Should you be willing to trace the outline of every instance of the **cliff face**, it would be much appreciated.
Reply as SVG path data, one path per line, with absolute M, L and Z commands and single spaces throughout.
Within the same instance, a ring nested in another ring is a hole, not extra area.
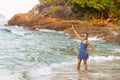
M 84 33 L 82 32 L 87 32 L 89 33 L 91 37 L 96 36 L 100 38 L 102 38 L 108 42 L 119 43 L 120 43 L 120 27 L 100 27 L 97 25 L 93 24 L 89 22 L 86 22 L 78 20 L 73 20 L 74 16 L 72 15 L 72 11 L 70 9 L 67 5 L 69 3 L 65 2 L 67 3 L 63 3 L 53 2 L 55 3 L 51 3 L 39 4 L 37 5 L 31 10 L 27 13 L 24 14 L 20 13 L 15 15 L 8 21 L 8 25 L 15 25 L 22 26 L 26 29 L 32 30 L 44 28 L 45 29 L 50 29 L 60 31 L 65 31 L 63 32 L 71 34 L 72 37 L 75 37 L 71 28 L 71 25 L 74 25 L 79 34 Z
M 52 28 L 57 30 L 63 30 L 62 26 L 61 29 L 59 28 L 59 24 L 60 25 L 64 24 L 64 20 L 62 19 L 67 19 L 73 16 L 71 16 L 71 11 L 69 7 L 68 8 L 67 3 L 53 2 L 55 3 L 50 3 L 40 4 L 36 5 L 33 9 L 28 12 L 29 13 L 23 14 L 21 13 L 17 14 L 11 18 L 8 22 L 8 25 L 16 25 L 31 28 L 29 27 L 42 28 L 48 28 L 52 26 L 53 26 Z M 59 29 L 56 29 L 57 28 Z

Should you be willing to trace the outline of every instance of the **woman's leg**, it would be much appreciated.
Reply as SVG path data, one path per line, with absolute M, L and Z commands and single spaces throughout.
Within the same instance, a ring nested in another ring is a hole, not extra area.
M 84 71 L 87 71 L 87 59 L 85 59 L 83 60 L 84 64 Z
M 82 60 L 78 59 L 77 68 L 77 70 L 80 70 L 80 67 L 81 61 Z

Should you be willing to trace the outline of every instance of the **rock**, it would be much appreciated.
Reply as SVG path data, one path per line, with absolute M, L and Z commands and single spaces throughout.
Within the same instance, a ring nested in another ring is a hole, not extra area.
M 27 14 L 24 14 L 21 13 L 14 15 L 8 22 L 9 25 L 19 25 L 17 26 L 22 25 L 30 21 L 30 20 Z
M 10 26 L 8 24 L 4 24 L 4 26 Z

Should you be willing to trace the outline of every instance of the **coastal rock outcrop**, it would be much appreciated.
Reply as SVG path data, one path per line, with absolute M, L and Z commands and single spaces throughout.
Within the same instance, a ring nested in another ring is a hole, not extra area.
M 68 3 L 59 3 L 55 2 L 57 3 L 51 3 L 39 4 L 37 5 L 31 10 L 27 13 L 24 14 L 20 13 L 15 15 L 8 21 L 8 25 L 16 25 L 24 27 L 26 29 L 32 30 L 41 29 L 47 29 L 59 31 L 62 31 L 71 35 L 71 37 L 75 37 L 75 36 L 71 28 L 71 25 L 74 25 L 79 34 L 83 33 L 84 32 L 88 32 L 90 37 L 94 37 L 95 36 L 103 39 L 108 42 L 117 43 L 119 43 L 120 45 L 120 27 L 113 26 L 115 27 L 106 26 L 100 27 L 91 23 L 91 21 L 88 22 L 88 21 L 75 20 L 73 17 L 74 16 L 70 13 L 72 13 L 69 7 L 66 4 Z M 113 33 L 118 33 L 116 34 Z
M 14 15 L 8 22 L 9 25 L 18 25 L 19 26 L 24 24 L 25 23 L 30 21 L 30 20 L 27 14 L 24 14 L 21 13 Z

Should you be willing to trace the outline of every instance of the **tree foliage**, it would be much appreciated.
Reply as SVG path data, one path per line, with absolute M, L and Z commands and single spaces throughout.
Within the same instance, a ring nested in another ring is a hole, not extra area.
M 63 1 L 65 0 L 38 0 L 41 2 L 52 2 L 59 1 L 57 2 Z
M 120 16 L 120 0 L 70 0 L 70 4 L 71 8 L 73 11 L 74 12 L 76 13 L 77 12 L 81 14 L 82 15 L 88 14 L 92 14 L 102 17 L 100 16 L 107 17 L 109 16 L 109 13 L 114 13 L 119 16 Z
M 74 14 L 80 15 L 78 16 L 81 17 L 88 15 L 93 15 L 99 17 L 104 17 L 105 18 L 109 17 L 109 14 L 114 13 L 115 15 L 120 16 L 120 0 L 40 0 L 38 1 L 45 2 L 53 2 L 58 1 L 56 2 L 65 1 L 69 1 L 69 5 Z

